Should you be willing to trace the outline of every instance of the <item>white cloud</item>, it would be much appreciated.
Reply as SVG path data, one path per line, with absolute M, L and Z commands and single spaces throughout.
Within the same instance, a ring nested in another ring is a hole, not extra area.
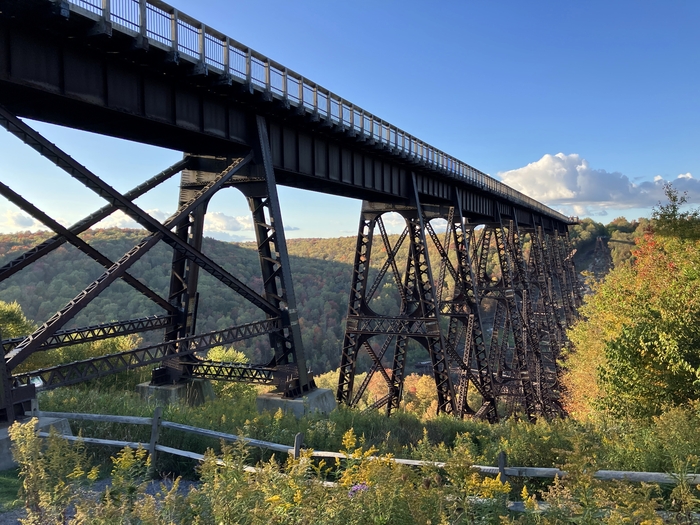
M 405 220 L 403 216 L 396 212 L 390 212 L 382 215 L 382 220 L 386 229 L 389 234 L 395 234 L 403 232 L 406 225 Z
M 233 216 L 227 215 L 221 212 L 211 212 L 206 214 L 205 221 L 205 233 L 213 233 L 215 232 L 226 233 L 242 231 L 253 231 L 253 224 L 251 216 Z
M 653 206 L 666 200 L 662 189 L 667 179 L 659 175 L 655 176 L 653 181 L 633 182 L 629 177 L 618 172 L 610 172 L 600 169 L 592 169 L 587 161 L 576 154 L 546 154 L 539 160 L 521 168 L 497 174 L 504 183 L 533 198 L 554 207 L 565 207 L 580 215 L 598 215 L 606 213 L 605 209 L 645 208 Z M 670 181 L 681 192 L 687 192 L 689 202 L 700 202 L 700 181 L 692 177 L 691 173 L 685 173 Z
M 11 210 L 6 210 L 3 218 L 0 219 L 0 231 L 5 232 L 30 231 L 44 230 L 47 229 L 43 224 L 22 212 L 23 211 Z
M 6 216 L 8 223 L 18 228 L 23 228 L 28 229 L 32 227 L 38 226 L 40 224 L 34 219 L 20 212 L 8 212 Z

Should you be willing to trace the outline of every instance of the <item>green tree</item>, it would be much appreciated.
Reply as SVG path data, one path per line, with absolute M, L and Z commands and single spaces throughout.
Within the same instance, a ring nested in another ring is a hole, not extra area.
M 675 237 L 683 239 L 700 239 L 700 208 L 691 209 L 687 209 L 687 193 L 680 194 L 669 182 L 664 187 L 664 192 L 668 200 L 668 204 L 661 204 L 653 210 L 652 217 L 655 221 L 655 230 L 659 235 L 666 236 Z
M 583 416 L 596 406 L 615 413 L 643 417 L 660 413 L 665 405 L 676 405 L 700 398 L 700 328 L 697 321 L 700 316 L 700 241 L 648 233 L 636 246 L 633 263 L 615 268 L 595 290 L 581 310 L 582 320 L 568 333 L 576 351 L 570 357 L 565 378 L 571 412 Z
M 19 303 L 15 301 L 10 303 L 0 301 L 0 335 L 5 339 L 14 338 L 27 335 L 31 333 L 35 330 L 35 324 L 26 317 Z

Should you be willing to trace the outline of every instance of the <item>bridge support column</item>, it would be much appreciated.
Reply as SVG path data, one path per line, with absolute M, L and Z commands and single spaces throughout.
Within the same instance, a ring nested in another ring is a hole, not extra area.
M 337 401 L 354 407 L 359 404 L 375 374 L 381 375 L 387 393 L 376 399 L 366 401 L 369 409 L 385 408 L 388 415 L 399 407 L 402 399 L 409 340 L 415 341 L 428 351 L 437 393 L 437 413 L 455 413 L 455 397 L 443 338 L 439 325 L 439 313 L 432 271 L 427 250 L 425 209 L 421 206 L 416 190 L 416 206 L 395 206 L 364 201 L 362 209 L 354 261 L 346 329 L 343 345 L 337 396 Z M 372 303 L 378 288 L 394 287 L 400 299 L 399 311 L 394 315 L 376 312 Z M 388 212 L 399 212 L 403 217 L 407 226 L 393 245 L 383 224 L 382 215 Z M 386 255 L 383 265 L 371 284 L 369 279 L 375 228 L 379 231 Z M 365 352 L 371 365 L 361 386 L 355 392 L 354 383 L 361 350 Z M 402 245 L 408 237 L 409 242 L 403 276 L 397 264 L 397 256 L 402 250 Z M 387 356 L 390 346 L 394 348 L 393 355 Z M 391 369 L 387 371 L 389 361 L 385 357 L 391 357 Z M 370 340 L 374 338 L 378 340 L 374 346 Z M 384 282 L 390 269 L 391 277 Z
M 165 332 L 165 341 L 176 341 L 195 334 L 198 297 L 199 265 L 176 250 L 173 250 L 168 300 L 176 312 Z M 201 251 L 203 238 L 204 223 L 208 200 L 198 206 L 176 226 L 176 235 L 195 250 Z M 186 361 L 194 362 L 194 356 L 168 359 L 152 373 L 151 386 L 172 385 L 189 374 L 184 365 Z M 191 170 L 182 170 L 178 209 L 190 200 L 198 191 L 187 186 L 204 176 L 212 180 L 215 175 Z M 175 343 L 175 351 L 180 352 L 182 348 L 177 347 L 187 343 Z
M 543 412 L 546 417 L 551 418 L 563 415 L 564 411 L 560 399 L 559 368 L 557 360 L 560 356 L 560 351 L 566 336 L 555 311 L 552 290 L 553 272 L 548 264 L 549 258 L 546 252 L 547 246 L 545 233 L 540 225 L 529 231 L 530 241 L 530 266 L 532 277 L 530 284 L 531 303 L 533 307 L 533 316 L 530 328 L 539 334 L 540 349 L 539 354 L 541 375 L 540 380 L 541 384 L 540 388 L 543 399 Z
M 10 424 L 15 420 L 15 414 L 14 405 L 12 397 L 12 379 L 6 366 L 4 358 L 0 364 L 0 423 L 3 422 Z
M 253 219 L 263 280 L 263 296 L 281 311 L 282 330 L 270 334 L 270 343 L 275 355 L 269 365 L 278 371 L 279 379 L 287 397 L 298 397 L 316 388 L 311 374 L 308 370 L 302 341 L 291 271 L 276 183 L 266 121 L 264 117 L 258 116 L 256 120 L 258 143 L 255 149 L 256 159 L 264 174 L 264 183 L 238 185 L 247 198 Z
M 539 342 L 532 332 L 530 324 L 532 313 L 526 274 L 517 228 L 512 220 L 506 229 L 498 213 L 499 222 L 494 230 L 501 272 L 502 288 L 502 295 L 500 299 L 504 301 L 515 346 L 515 359 L 522 395 L 523 407 L 526 417 L 532 421 L 536 420 L 541 410 L 542 404 L 539 388 L 539 364 L 536 353 L 539 349 Z
M 462 357 L 462 367 L 460 371 L 457 402 L 457 410 L 462 418 L 474 411 L 467 405 L 467 393 L 470 380 L 483 398 L 482 405 L 474 415 L 495 423 L 498 419 L 492 372 L 484 337 L 478 285 L 472 258 L 474 239 L 474 229 L 467 224 L 462 212 L 462 204 L 458 193 L 456 205 L 457 213 L 451 213 L 452 219 L 448 221 L 447 232 L 452 232 L 457 264 L 453 277 L 455 281 L 452 304 L 446 308 L 442 305 L 441 313 L 451 313 L 448 334 L 448 348 L 457 353 L 456 343 L 460 340 L 457 336 L 459 324 L 465 332 L 465 345 Z M 446 259 L 448 250 L 443 257 Z

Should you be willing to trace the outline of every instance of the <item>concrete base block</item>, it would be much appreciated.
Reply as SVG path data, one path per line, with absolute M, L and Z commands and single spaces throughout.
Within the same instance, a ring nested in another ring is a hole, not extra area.
M 184 382 L 178 383 L 171 385 L 163 385 L 155 386 L 148 383 L 140 383 L 136 388 L 142 399 L 146 401 L 153 401 L 161 406 L 170 404 L 185 403 L 191 406 L 197 406 L 205 403 L 206 401 L 215 399 L 214 391 L 210 381 L 205 379 L 191 379 Z
M 11 442 L 8 431 L 8 427 L 6 426 L 0 428 L 0 470 L 5 470 L 18 467 L 12 457 L 11 448 Z M 72 433 L 68 420 L 64 418 L 60 418 L 40 417 L 37 425 L 38 431 L 48 432 L 52 426 L 59 434 L 66 435 L 72 435 Z M 21 422 L 25 423 L 31 419 L 27 418 Z
M 256 405 L 258 412 L 268 411 L 275 412 L 280 408 L 286 413 L 292 413 L 295 417 L 300 418 L 306 414 L 317 412 L 326 415 L 336 408 L 336 402 L 335 397 L 332 391 L 328 389 L 317 389 L 299 398 L 293 399 L 284 398 L 279 394 L 271 393 L 267 393 L 259 395 L 256 400 Z

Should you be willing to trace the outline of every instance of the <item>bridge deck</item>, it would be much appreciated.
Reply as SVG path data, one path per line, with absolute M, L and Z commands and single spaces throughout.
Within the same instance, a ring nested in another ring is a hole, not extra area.
M 22 116 L 200 154 L 234 154 L 251 147 L 251 114 L 267 116 L 274 163 L 281 184 L 351 197 L 403 203 L 411 200 L 410 173 L 416 173 L 419 188 L 427 202 L 446 203 L 454 200 L 454 191 L 460 192 L 467 213 L 485 220 L 495 215 L 495 205 L 501 206 L 500 213 L 528 224 L 533 213 L 545 219 L 545 227 L 560 229 L 572 223 L 572 219 L 524 195 L 365 110 L 325 88 L 159 0 L 2 0 L 0 52 L 0 103 Z

